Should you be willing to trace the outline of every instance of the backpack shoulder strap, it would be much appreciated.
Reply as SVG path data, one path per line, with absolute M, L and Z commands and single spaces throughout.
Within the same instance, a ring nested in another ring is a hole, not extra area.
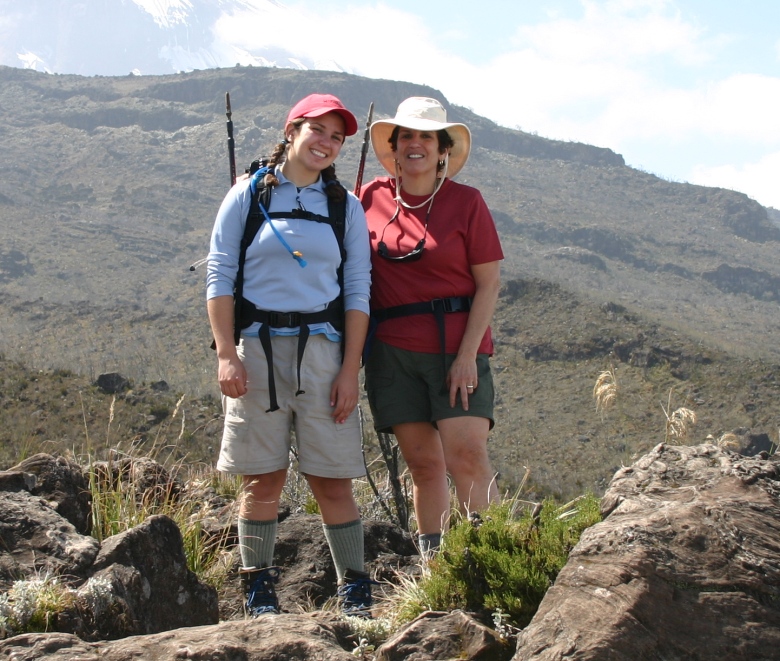
M 348 198 L 345 190 L 341 200 L 335 200 L 328 196 L 328 216 L 340 250 L 341 260 L 337 273 L 341 314 L 345 316 L 344 285 L 344 266 L 347 256 L 346 250 L 344 245 L 346 226 L 346 213 Z M 341 340 L 341 351 L 343 356 L 345 345 L 345 333 L 342 331 Z M 334 181 L 328 184 L 341 186 L 340 182 Z M 342 328 L 346 328 L 346 324 L 342 320 Z
M 346 191 L 340 202 L 328 197 L 328 217 L 340 248 L 342 260 L 342 267 L 346 256 L 344 245 L 346 219 L 347 199 Z M 327 185 L 334 185 L 341 186 L 340 182 L 334 181 Z
M 243 296 L 244 268 L 247 250 L 259 231 L 264 219 L 263 215 L 260 209 L 260 204 L 267 208 L 270 202 L 271 192 L 271 187 L 266 185 L 264 179 L 269 170 L 268 166 L 256 169 L 252 174 L 250 181 L 250 191 L 251 195 L 249 212 L 248 212 L 241 242 L 238 263 L 238 268 L 234 285 L 234 339 L 236 346 L 240 342 Z

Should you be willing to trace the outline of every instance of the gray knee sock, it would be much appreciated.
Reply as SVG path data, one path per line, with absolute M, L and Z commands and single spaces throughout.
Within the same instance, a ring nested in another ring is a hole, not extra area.
M 245 519 L 239 517 L 238 522 L 239 545 L 243 568 L 264 567 L 273 565 L 275 542 L 278 523 L 277 519 L 266 521 L 256 521 Z
M 347 569 L 364 572 L 364 536 L 362 520 L 357 520 L 341 524 L 329 525 L 323 524 L 324 533 L 331 551 L 339 581 L 342 580 Z
M 429 533 L 427 534 L 420 534 L 418 539 L 421 555 L 427 555 L 439 548 L 441 541 L 441 533 Z

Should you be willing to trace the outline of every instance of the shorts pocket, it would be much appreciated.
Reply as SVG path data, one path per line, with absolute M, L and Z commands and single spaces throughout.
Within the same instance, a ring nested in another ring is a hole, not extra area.
M 230 398 L 225 398 L 227 401 L 225 407 L 225 415 L 223 435 L 223 442 L 231 443 L 242 442 L 246 439 L 249 429 L 249 423 L 246 417 L 246 413 L 243 398 L 234 399 Z
M 393 370 L 388 361 L 384 359 L 385 350 L 383 344 L 377 343 L 368 361 L 365 366 L 365 387 L 368 392 L 385 388 L 392 386 L 394 379 L 394 375 Z

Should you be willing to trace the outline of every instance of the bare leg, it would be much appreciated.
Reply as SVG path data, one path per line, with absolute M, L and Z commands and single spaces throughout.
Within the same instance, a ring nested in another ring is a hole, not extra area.
M 429 423 L 406 423 L 394 426 L 393 430 L 406 463 L 412 475 L 414 508 L 420 534 L 440 533 L 448 521 L 450 505 L 449 487 L 446 472 L 445 457 L 439 432 Z
M 439 428 L 447 469 L 454 483 L 460 510 L 465 514 L 475 511 L 482 511 L 491 503 L 500 499 L 495 479 L 495 473 L 491 467 L 487 451 L 487 440 L 489 429 L 489 422 L 486 418 L 470 417 L 459 417 L 438 421 Z
M 279 502 L 286 478 L 286 468 L 277 471 L 260 475 L 247 475 L 243 476 L 244 497 L 240 505 L 239 516 L 245 519 L 256 521 L 265 521 L 276 519 L 278 515 Z
M 352 480 L 348 478 L 328 478 L 306 475 L 309 484 L 315 499 L 319 505 L 324 524 L 335 525 L 354 521 L 360 518 L 360 514 L 352 492 Z

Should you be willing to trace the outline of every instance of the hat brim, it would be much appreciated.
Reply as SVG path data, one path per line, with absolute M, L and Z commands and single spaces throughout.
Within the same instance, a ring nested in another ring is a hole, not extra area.
M 371 144 L 378 161 L 390 175 L 395 176 L 395 154 L 389 141 L 395 127 L 400 126 L 413 130 L 428 131 L 437 131 L 443 129 L 447 131 L 454 143 L 449 152 L 447 176 L 451 178 L 457 175 L 465 164 L 469 156 L 471 145 L 471 135 L 468 127 L 460 123 L 449 123 L 421 118 L 409 118 L 402 124 L 391 119 L 374 121 L 370 128 Z
M 345 136 L 351 136 L 356 134 L 358 130 L 358 124 L 354 115 L 348 109 L 334 108 L 326 108 L 328 107 L 308 112 L 302 116 L 308 118 L 315 118 L 320 117 L 329 113 L 334 113 L 342 117 L 345 123 Z

